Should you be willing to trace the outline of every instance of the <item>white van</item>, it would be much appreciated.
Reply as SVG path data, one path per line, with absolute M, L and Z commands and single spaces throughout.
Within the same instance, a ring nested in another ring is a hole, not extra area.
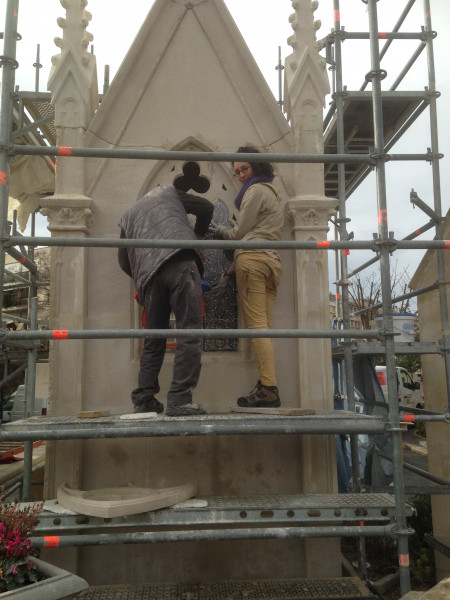
M 9 400 L 13 400 L 13 404 L 10 413 L 9 421 L 17 421 L 25 418 L 25 385 L 20 385 L 17 389 L 11 396 Z M 47 398 L 38 398 L 36 397 L 34 401 L 34 407 L 33 416 L 44 416 L 47 414 L 48 400 Z
M 420 390 L 420 383 L 413 381 L 412 377 L 404 367 L 396 367 L 397 381 L 397 392 L 399 404 L 414 408 L 423 408 L 424 406 L 423 399 Z M 376 371 L 379 383 L 387 401 L 387 387 L 386 366 L 376 366 Z

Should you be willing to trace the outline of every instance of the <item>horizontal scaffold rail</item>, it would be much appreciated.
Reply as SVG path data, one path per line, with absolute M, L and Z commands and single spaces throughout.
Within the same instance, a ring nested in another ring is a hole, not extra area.
M 143 239 L 95 238 L 75 238 L 11 236 L 3 235 L 0 239 L 6 249 L 19 245 L 63 247 L 97 247 L 110 248 L 129 247 L 140 248 L 229 249 L 276 249 L 281 250 L 285 249 L 298 250 L 371 250 L 377 253 L 383 244 L 388 245 L 390 249 L 416 249 L 420 250 L 435 249 L 450 249 L 450 240 L 396 240 L 392 238 L 385 242 L 377 240 L 347 241 L 329 240 L 318 241 L 304 240 L 263 241 L 199 240 L 165 240 Z
M 312 538 L 347 537 L 396 536 L 395 525 L 339 526 L 328 527 L 324 526 L 300 527 L 216 529 L 204 529 L 180 531 L 141 532 L 103 534 L 91 534 L 39 537 L 30 537 L 32 547 L 41 548 L 85 546 L 96 546 L 118 544 L 130 544 L 199 541 L 216 540 L 281 539 Z
M 383 40 L 415 40 L 413 39 L 424 41 L 429 35 L 433 38 L 437 36 L 437 32 L 430 32 L 378 32 L 377 37 Z M 337 36 L 344 40 L 348 39 L 351 40 L 369 40 L 371 36 L 370 32 L 347 32 L 344 29 L 328 35 L 331 37 Z
M 233 162 L 242 160 L 242 155 L 236 153 L 214 152 L 194 152 L 180 151 L 109 148 L 94 148 L 72 147 L 15 145 L 10 144 L 7 148 L 9 156 L 20 155 L 35 155 L 56 157 L 120 158 L 125 159 L 190 161 L 207 162 Z M 388 153 L 380 154 L 375 152 L 370 154 L 336 154 L 332 153 L 326 154 L 281 154 L 247 153 L 246 157 L 248 161 L 279 163 L 307 163 L 330 164 L 342 163 L 347 164 L 364 164 L 376 166 L 378 158 L 387 161 L 429 161 L 433 158 L 443 158 L 443 154 L 433 155 L 429 153 L 394 154 Z
M 386 435 L 389 425 L 387 419 L 381 416 L 364 415 L 347 411 L 315 411 L 315 414 L 287 415 L 266 415 L 234 412 L 186 417 L 170 417 L 148 413 L 146 417 L 138 420 L 123 419 L 121 415 L 80 419 L 73 415 L 36 417 L 2 424 L 0 428 L 0 441 L 17 441 L 124 438 L 171 437 L 233 435 L 285 435 L 308 434 L 356 434 L 361 433 Z
M 231 163 L 242 160 L 242 154 L 225 152 L 172 151 L 168 150 L 148 150 L 124 148 L 94 148 L 47 146 L 11 145 L 7 147 L 10 155 L 36 155 L 64 157 L 83 157 L 137 159 L 158 160 L 225 162 Z M 245 155 L 248 161 L 282 163 L 362 163 L 375 166 L 377 161 L 368 154 L 323 154 L 249 153 Z M 429 154 L 420 154 L 418 160 L 429 160 Z M 411 155 L 401 155 L 406 157 Z
M 56 330 L 26 330 L 20 331 L 0 330 L 0 341 L 42 340 L 108 339 L 146 338 L 148 337 L 161 338 L 247 338 L 327 338 L 331 339 L 340 338 L 382 339 L 382 333 L 378 330 L 309 330 L 287 329 L 162 329 L 121 329 L 71 330 L 60 329 Z

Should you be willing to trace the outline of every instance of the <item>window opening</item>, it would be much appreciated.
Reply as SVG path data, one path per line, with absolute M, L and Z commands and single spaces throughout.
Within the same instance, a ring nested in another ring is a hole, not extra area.
M 208 179 L 200 174 L 200 168 L 198 164 L 194 162 L 187 162 L 182 169 L 184 174 L 175 178 L 174 184 L 177 189 L 187 192 L 191 189 L 196 193 L 203 194 L 207 192 L 210 187 L 210 183 Z
M 204 329 L 236 329 L 238 325 L 238 317 L 237 298 L 235 281 L 231 284 L 220 297 L 210 298 L 207 292 L 204 296 L 204 304 L 205 310 Z M 204 277 L 210 284 L 214 285 L 232 264 L 234 251 L 217 249 L 206 249 L 204 253 L 205 257 L 205 272 Z M 203 348 L 204 352 L 238 351 L 238 338 L 227 338 L 213 339 L 203 338 Z M 228 209 L 224 202 L 219 199 L 215 205 L 213 219 L 225 225 L 229 223 L 229 214 Z M 211 239 L 208 234 L 205 239 Z

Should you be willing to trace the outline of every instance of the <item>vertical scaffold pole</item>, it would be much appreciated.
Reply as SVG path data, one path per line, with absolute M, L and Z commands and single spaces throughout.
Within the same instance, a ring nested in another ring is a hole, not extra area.
M 385 155 L 382 104 L 381 82 L 386 73 L 381 70 L 380 65 L 378 38 L 378 21 L 376 4 L 378 0 L 362 0 L 368 5 L 370 38 L 371 71 L 365 76 L 372 84 L 373 117 L 375 148 L 378 217 L 378 233 L 380 245 L 380 270 L 383 310 L 383 327 L 385 331 L 385 345 L 388 391 L 389 417 L 392 442 L 394 489 L 396 504 L 396 514 L 401 595 L 405 595 L 410 589 L 410 580 L 408 538 L 405 504 L 403 468 L 401 453 L 401 433 L 399 423 L 399 413 L 396 384 L 396 372 L 391 284 L 389 239 L 385 168 Z
M 340 10 L 340 0 L 334 0 L 334 25 L 335 47 L 335 91 L 333 98 L 336 104 L 337 128 L 337 152 L 345 153 L 344 124 L 344 97 L 345 93 L 343 85 Z M 346 198 L 345 164 L 340 163 L 338 167 L 338 198 L 339 202 L 338 221 L 338 229 L 341 242 L 348 239 L 347 225 Z M 350 311 L 347 251 L 340 251 L 340 279 L 342 303 L 342 320 L 344 329 L 350 329 Z M 351 345 L 351 340 L 344 340 L 344 360 L 348 407 L 349 411 L 355 411 L 353 360 Z M 358 434 L 350 434 L 353 492 L 361 492 L 361 485 L 359 467 Z M 363 580 L 367 580 L 367 574 L 365 544 L 365 539 L 361 536 L 358 540 L 359 551 L 358 558 L 359 575 Z
M 18 20 L 19 0 L 8 0 L 6 9 L 4 39 L 4 47 L 2 61 L 2 82 L 0 116 L 0 231 L 5 232 L 7 228 L 8 213 L 9 165 L 8 147 L 11 142 L 13 101 L 13 97 L 15 78 L 15 69 L 17 68 L 16 53 L 17 25 Z M 5 251 L 2 243 L 0 255 L 0 310 L 2 310 L 3 304 L 4 270 L 5 264 Z

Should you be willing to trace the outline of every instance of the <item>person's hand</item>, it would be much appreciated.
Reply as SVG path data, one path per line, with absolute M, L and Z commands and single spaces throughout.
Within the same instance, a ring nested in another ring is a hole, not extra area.
M 223 273 L 217 283 L 213 285 L 208 293 L 208 299 L 216 299 L 222 295 L 228 287 L 232 284 L 232 275 L 225 273 Z
M 209 226 L 209 231 L 214 238 L 217 238 L 222 239 L 222 232 L 226 227 L 216 220 L 212 220 Z

